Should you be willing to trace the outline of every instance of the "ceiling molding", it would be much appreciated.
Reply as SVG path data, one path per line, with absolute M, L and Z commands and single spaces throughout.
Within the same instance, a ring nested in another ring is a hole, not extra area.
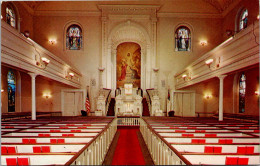
M 217 14 L 205 13 L 157 13 L 157 16 L 162 18 L 164 17 L 168 17 L 183 18 L 223 18 L 221 14 Z
M 34 14 L 36 16 L 101 16 L 101 12 L 97 11 L 98 12 L 94 11 L 67 11 L 63 10 L 65 11 L 35 11 Z

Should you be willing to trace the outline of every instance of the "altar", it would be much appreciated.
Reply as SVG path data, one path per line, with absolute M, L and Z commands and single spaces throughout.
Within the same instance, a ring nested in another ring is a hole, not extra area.
M 142 116 L 142 110 L 143 112 L 142 105 L 142 98 L 141 96 L 137 94 L 137 88 L 133 88 L 133 85 L 131 84 L 126 84 L 125 83 L 124 88 L 120 88 L 121 90 L 121 94 L 117 96 L 116 95 L 115 101 L 116 99 L 115 110 L 115 116 Z

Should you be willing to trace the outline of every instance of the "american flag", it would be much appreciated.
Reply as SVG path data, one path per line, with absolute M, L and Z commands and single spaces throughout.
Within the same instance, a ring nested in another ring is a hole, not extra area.
M 88 93 L 87 94 L 86 100 L 85 104 L 87 113 L 89 113 L 91 110 L 89 98 Z

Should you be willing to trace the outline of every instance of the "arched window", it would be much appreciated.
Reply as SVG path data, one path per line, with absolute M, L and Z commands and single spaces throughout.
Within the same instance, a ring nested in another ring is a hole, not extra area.
M 188 28 L 185 26 L 181 26 L 176 30 L 175 35 L 175 50 L 178 51 L 190 51 L 191 45 L 191 36 L 189 28 Z
M 239 113 L 241 113 L 245 112 L 245 102 L 246 86 L 246 77 L 244 73 L 242 73 L 239 79 Z
M 12 5 L 7 5 L 6 10 L 6 22 L 13 27 L 16 28 L 16 17 L 15 12 L 13 7 L 10 6 Z
M 82 31 L 80 27 L 81 26 L 79 26 L 75 24 L 72 25 L 67 28 L 66 35 L 66 48 L 70 50 L 80 50 L 82 47 Z
M 246 9 L 244 9 L 241 14 L 239 20 L 239 31 L 240 31 L 246 28 L 248 23 L 248 10 Z
M 15 100 L 16 84 L 16 79 L 15 75 L 13 71 L 9 70 L 7 75 L 8 91 L 8 112 L 15 112 Z

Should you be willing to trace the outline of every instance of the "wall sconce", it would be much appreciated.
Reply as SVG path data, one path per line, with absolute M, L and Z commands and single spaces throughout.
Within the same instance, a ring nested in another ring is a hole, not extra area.
M 182 77 L 184 81 L 185 81 L 185 80 L 187 76 L 186 74 L 183 74 Z
M 255 95 L 259 96 L 259 90 L 257 91 L 255 91 Z
M 159 70 L 159 68 L 153 68 L 154 72 L 158 72 Z
M 1 93 L 4 92 L 4 89 L 1 89 Z
M 259 20 L 259 14 L 257 17 L 257 20 Z
M 69 75 L 71 78 L 71 80 L 74 76 L 74 73 L 70 72 Z
M 210 69 L 210 66 L 213 62 L 214 60 L 213 59 L 209 59 L 205 61 L 205 63 Z
M 200 41 L 200 43 L 202 46 L 206 46 L 207 45 L 207 41 L 203 40 L 205 41 Z
M 49 42 L 51 45 L 56 44 L 56 40 L 54 39 L 49 39 Z
M 48 93 L 44 93 L 46 94 L 43 94 L 43 97 L 47 99 L 51 97 L 52 96 Z
M 102 72 L 106 69 L 104 67 L 100 67 L 97 69 L 101 72 Z
M 41 57 L 40 61 L 38 61 L 37 60 L 36 65 L 42 68 L 43 69 L 45 69 L 50 62 L 50 60 L 45 57 Z
M 74 79 L 72 78 L 76 75 L 75 74 L 71 72 L 70 71 L 66 77 L 68 79 Z
M 49 64 L 50 60 L 45 57 L 42 57 L 41 59 L 45 65 L 46 66 Z
M 212 98 L 212 95 L 211 94 L 207 94 L 203 97 L 206 99 L 208 99 Z

